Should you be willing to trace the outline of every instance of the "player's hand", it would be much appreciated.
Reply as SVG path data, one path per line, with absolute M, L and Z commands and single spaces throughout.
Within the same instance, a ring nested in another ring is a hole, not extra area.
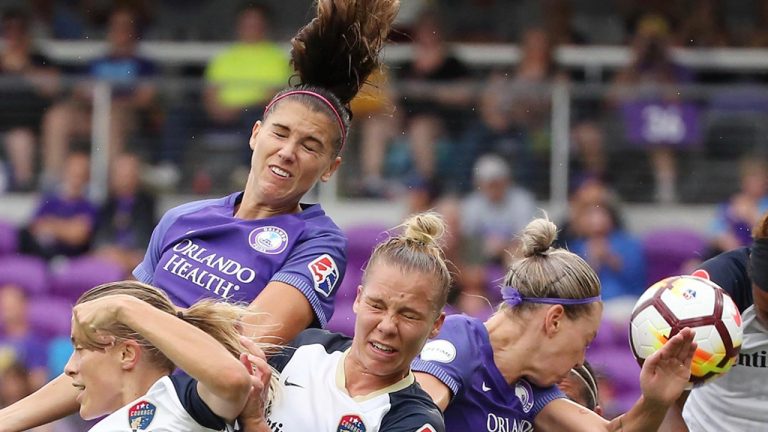
M 116 338 L 108 333 L 108 329 L 117 322 L 118 311 L 121 301 L 131 301 L 136 299 L 126 295 L 110 295 L 78 304 L 73 308 L 72 319 L 72 336 L 77 343 L 84 348 L 88 349 L 103 350 L 113 345 Z
M 685 328 L 667 342 L 662 348 L 653 354 L 644 362 L 640 375 L 640 383 L 643 396 L 648 402 L 668 406 L 675 402 L 688 385 L 691 371 L 691 363 L 698 344 L 693 341 L 694 333 L 690 328 Z
M 247 403 L 240 415 L 239 420 L 246 428 L 246 430 L 254 430 L 253 425 L 258 425 L 265 424 L 266 415 L 265 411 L 269 397 L 270 383 L 272 376 L 272 370 L 266 360 L 265 353 L 250 339 L 241 335 L 240 339 L 242 344 L 248 351 L 240 354 L 240 360 L 251 374 L 251 382 L 252 386 Z

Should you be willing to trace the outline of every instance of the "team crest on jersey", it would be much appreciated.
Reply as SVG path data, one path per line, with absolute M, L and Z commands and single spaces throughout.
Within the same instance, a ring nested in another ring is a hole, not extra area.
M 529 383 L 523 380 L 519 380 L 515 387 L 515 395 L 520 401 L 524 412 L 527 413 L 530 411 L 533 406 L 534 402 L 533 393 L 532 389 Z
M 267 226 L 254 229 L 249 235 L 249 245 L 255 250 L 266 254 L 275 255 L 284 252 L 288 244 L 288 236 L 284 229 L 274 226 Z
M 366 428 L 364 422 L 359 416 L 355 415 L 346 415 L 341 418 L 336 432 L 365 432 Z
M 417 430 L 417 432 L 436 432 L 436 431 L 433 426 L 432 426 L 428 423 L 427 423 Z
M 152 421 L 156 413 L 156 407 L 152 403 L 142 400 L 128 409 L 128 417 L 129 425 L 132 431 L 146 430 Z
M 327 254 L 323 254 L 309 263 L 308 268 L 313 277 L 314 289 L 326 297 L 330 296 L 339 278 L 339 270 L 335 262 L 331 256 Z

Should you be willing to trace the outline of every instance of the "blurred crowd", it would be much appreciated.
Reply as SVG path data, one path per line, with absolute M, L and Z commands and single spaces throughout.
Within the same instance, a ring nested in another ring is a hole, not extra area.
M 677 62 L 673 48 L 768 47 L 768 1 L 755 0 L 735 11 L 731 1 L 706 0 L 589 2 L 561 0 L 407 0 L 394 40 L 411 44 L 409 59 L 379 72 L 352 105 L 354 120 L 352 144 L 346 149 L 341 188 L 344 196 L 406 201 L 409 213 L 437 209 L 452 228 L 446 251 L 458 274 L 451 307 L 475 315 L 490 314 L 500 276 L 515 253 L 515 234 L 539 213 L 537 202 L 548 198 L 552 136 L 552 88 L 588 82 L 584 70 L 572 70 L 557 62 L 556 50 L 565 46 L 619 44 L 629 48 L 629 62 L 600 79 L 598 91 L 574 93 L 570 108 L 569 204 L 559 241 L 586 259 L 600 275 L 605 300 L 635 299 L 651 281 L 679 272 L 716 253 L 750 243 L 750 228 L 768 207 L 768 167 L 765 160 L 768 101 L 764 74 L 698 71 Z M 0 229 L 0 266 L 11 266 L 1 255 L 35 257 L 53 274 L 70 265 L 70 279 L 83 271 L 71 263 L 89 258 L 91 267 L 125 276 L 139 263 L 155 222 L 155 198 L 158 191 L 208 193 L 240 189 L 247 173 L 249 132 L 275 90 L 287 83 L 292 73 L 280 36 L 295 31 L 289 24 L 304 17 L 307 2 L 226 3 L 215 11 L 204 0 L 166 1 L 33 0 L 2 11 L 0 65 L 0 193 L 34 193 L 39 202 L 27 223 Z M 57 374 L 62 341 L 50 335 L 37 336 L 25 313 L 27 298 L 40 294 L 23 278 L 15 278 L 0 268 L 0 408 Z M 624 223 L 623 201 L 704 202 L 718 206 L 708 233 L 680 229 L 660 236 L 640 236 Z M 107 199 L 96 203 L 88 193 L 94 122 L 94 85 L 101 80 L 111 83 L 111 98 L 106 138 L 110 176 Z M 139 41 L 231 41 L 205 65 L 171 66 L 142 54 Z M 479 68 L 456 55 L 451 42 L 515 43 L 520 59 L 508 68 Z M 105 40 L 104 51 L 84 64 L 57 63 L 37 47 L 41 40 Z M 717 86 L 703 93 L 686 90 L 701 84 Z M 712 172 L 727 180 L 714 188 Z M 59 292 L 63 302 L 79 293 Z

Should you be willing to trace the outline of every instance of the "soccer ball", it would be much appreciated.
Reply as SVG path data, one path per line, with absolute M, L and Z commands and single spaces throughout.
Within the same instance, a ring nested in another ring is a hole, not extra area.
M 688 327 L 695 331 L 695 340 L 698 346 L 692 362 L 690 383 L 696 386 L 727 372 L 737 360 L 743 337 L 741 316 L 735 304 L 728 294 L 714 282 L 694 276 L 675 276 L 661 280 L 647 289 L 637 302 L 632 312 L 630 323 L 630 343 L 633 354 L 641 366 L 646 358 L 662 347 L 664 343 L 684 328 Z

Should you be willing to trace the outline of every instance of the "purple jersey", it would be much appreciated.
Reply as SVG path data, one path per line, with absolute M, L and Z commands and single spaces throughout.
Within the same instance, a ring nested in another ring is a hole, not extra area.
M 492 349 L 487 331 L 482 321 L 463 315 L 452 315 L 447 317 L 438 336 L 427 343 L 421 353 L 412 363 L 412 370 L 431 374 L 449 387 L 452 393 L 452 398 L 444 414 L 447 432 L 470 431 L 511 431 L 528 432 L 533 431 L 534 418 L 549 402 L 565 396 L 556 386 L 541 389 L 522 378 L 511 386 L 503 377 L 494 362 Z
M 234 302 L 251 303 L 270 281 L 279 281 L 295 287 L 307 298 L 314 311 L 319 325 L 325 326 L 333 311 L 333 297 L 346 268 L 346 239 L 341 231 L 324 212 L 319 204 L 302 206 L 303 212 L 255 220 L 245 220 L 234 217 L 235 207 L 242 198 L 242 191 L 223 198 L 199 201 L 182 205 L 167 212 L 154 230 L 143 262 L 132 272 L 138 280 L 164 289 L 176 306 L 187 307 L 206 297 L 222 298 Z

